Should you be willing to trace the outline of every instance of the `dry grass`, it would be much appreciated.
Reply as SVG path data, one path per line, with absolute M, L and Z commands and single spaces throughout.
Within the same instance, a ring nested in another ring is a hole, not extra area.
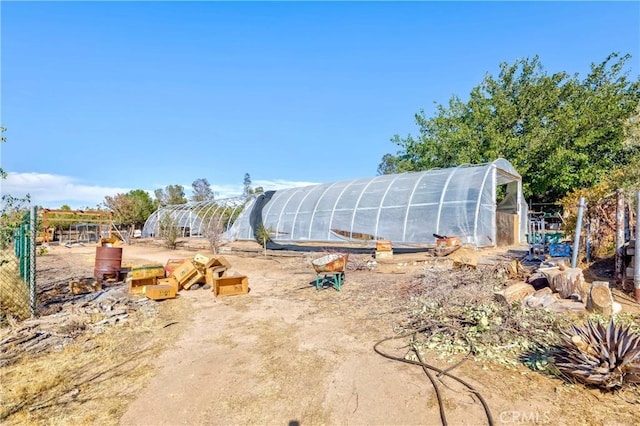
M 54 424 L 58 425 L 97 424 L 106 425 L 117 424 L 127 405 L 135 397 L 145 381 L 154 373 L 153 361 L 167 343 L 173 341 L 179 333 L 180 326 L 164 327 L 168 319 L 176 317 L 170 312 L 166 312 L 155 318 L 138 318 L 134 325 L 118 325 L 99 335 L 84 335 L 62 350 L 45 353 L 36 357 L 26 356 L 14 364 L 3 368 L 0 391 L 0 422 L 7 425 Z M 175 314 L 182 303 L 177 300 L 171 310 Z

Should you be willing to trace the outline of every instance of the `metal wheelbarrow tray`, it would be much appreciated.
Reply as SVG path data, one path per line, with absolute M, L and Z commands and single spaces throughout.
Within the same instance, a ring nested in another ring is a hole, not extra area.
M 348 258 L 348 254 L 339 254 L 328 254 L 312 261 L 313 267 L 316 273 L 316 288 L 317 290 L 321 289 L 325 281 L 330 280 L 332 284 L 338 291 L 341 289 L 341 285 L 344 278 L 344 272 Z M 324 277 L 321 279 L 321 274 Z

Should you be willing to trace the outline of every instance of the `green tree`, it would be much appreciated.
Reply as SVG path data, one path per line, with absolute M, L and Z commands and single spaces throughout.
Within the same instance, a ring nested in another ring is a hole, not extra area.
M 545 72 L 538 57 L 517 60 L 514 64 L 501 63 L 498 77 L 487 75 L 479 86 L 473 88 L 466 103 L 457 96 L 453 96 L 447 105 L 438 105 L 434 116 L 428 118 L 422 110 L 415 116 L 420 135 L 403 138 L 397 135 L 391 140 L 401 148 L 395 156 L 388 154 L 384 156 L 378 170 L 382 173 L 423 170 L 438 167 L 450 167 L 462 164 L 490 162 L 499 157 L 508 159 L 522 175 L 525 195 L 537 201 L 555 201 L 574 189 L 592 186 L 613 169 L 629 163 L 640 154 L 638 144 L 626 143 L 625 123 L 637 114 L 637 107 L 640 100 L 640 80 L 631 81 L 625 68 L 630 56 L 620 56 L 614 52 L 599 64 L 592 64 L 589 74 L 581 80 L 577 74 L 572 76 L 564 72 L 549 74 Z
M 185 195 L 184 188 L 182 185 L 167 185 L 165 189 L 159 188 L 154 191 L 158 204 L 162 206 L 179 204 L 183 204 L 187 203 L 187 199 Z
M 210 184 L 206 178 L 199 178 L 192 183 L 193 193 L 191 200 L 195 202 L 208 201 L 213 201 L 215 197 L 214 198 L 214 193 L 211 188 Z
M 0 249 L 4 250 L 12 244 L 13 240 L 13 232 L 21 223 L 24 215 L 27 211 L 30 201 L 30 195 L 28 194 L 24 197 L 20 198 L 7 194 L 2 194 L 0 198 Z M 7 138 L 4 135 L 5 127 L 0 126 L 0 144 L 5 143 Z M 0 180 L 6 179 L 7 174 L 0 166 Z
M 143 226 L 147 219 L 156 209 L 157 205 L 147 192 L 140 189 L 136 189 L 124 194 L 120 193 L 113 196 L 106 196 L 104 204 L 107 208 L 113 212 L 115 223 L 139 228 Z
M 252 181 L 249 173 L 245 173 L 243 181 L 243 195 L 246 196 L 250 195 L 251 191 L 251 187 Z

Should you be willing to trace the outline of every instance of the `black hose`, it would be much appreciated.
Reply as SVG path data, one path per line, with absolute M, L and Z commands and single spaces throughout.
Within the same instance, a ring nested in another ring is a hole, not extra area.
M 421 357 L 420 352 L 417 347 L 413 346 L 412 348 L 416 355 L 419 361 L 422 365 L 422 369 L 427 376 L 431 383 L 434 388 L 436 395 L 439 407 L 439 411 L 441 420 L 443 426 L 447 426 L 447 421 L 442 398 L 439 387 L 435 379 L 429 370 L 425 365 Z M 415 332 L 413 335 L 413 340 L 415 341 Z
M 374 351 L 385 358 L 413 365 L 419 365 L 425 370 L 431 370 L 439 373 L 439 375 L 444 375 L 451 378 L 465 386 L 471 392 L 477 396 L 484 409 L 488 422 L 489 426 L 494 426 L 494 421 L 487 403 L 480 393 L 471 385 L 462 379 L 454 375 L 449 372 L 453 367 L 444 370 L 429 364 L 423 362 L 419 355 L 418 357 L 419 361 L 414 361 L 388 354 L 379 349 L 378 346 L 387 341 L 403 338 L 425 331 L 430 327 L 423 327 L 423 328 L 399 335 L 386 338 L 379 341 L 373 347 Z M 434 385 L 440 409 L 443 425 L 446 425 L 446 419 L 444 416 L 443 402 L 436 385 Z M 431 376 L 428 378 L 434 383 Z M 458 366 L 462 361 L 455 365 Z M 470 343 L 468 339 L 466 341 Z

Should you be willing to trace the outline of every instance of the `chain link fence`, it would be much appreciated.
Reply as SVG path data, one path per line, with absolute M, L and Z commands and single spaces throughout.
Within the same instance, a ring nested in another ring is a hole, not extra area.
M 0 323 L 7 322 L 10 318 L 23 319 L 36 314 L 36 289 L 35 274 L 36 258 L 35 247 L 37 226 L 36 221 L 37 211 L 36 207 L 31 207 L 18 222 L 11 225 L 0 227 Z

